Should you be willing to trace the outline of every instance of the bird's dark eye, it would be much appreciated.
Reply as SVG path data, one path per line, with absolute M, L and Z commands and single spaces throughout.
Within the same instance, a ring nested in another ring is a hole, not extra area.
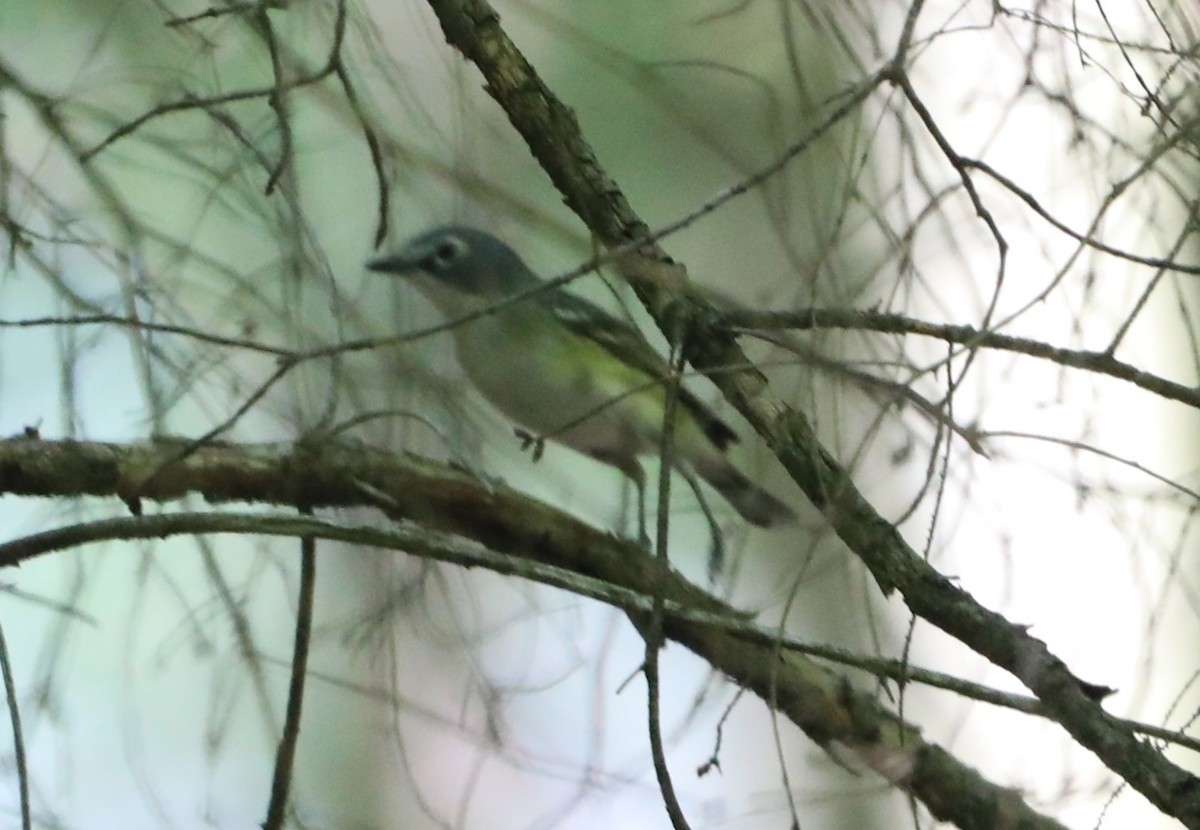
M 455 263 L 465 252 L 465 244 L 457 238 L 449 238 L 438 243 L 428 258 L 428 264 L 434 268 L 443 269 Z

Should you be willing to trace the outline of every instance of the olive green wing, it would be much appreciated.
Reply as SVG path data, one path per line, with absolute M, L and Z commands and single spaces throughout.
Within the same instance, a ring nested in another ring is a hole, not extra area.
M 546 293 L 546 299 L 558 321 L 577 335 L 587 338 L 600 345 L 619 360 L 640 370 L 654 378 L 665 379 L 669 373 L 669 366 L 634 326 L 612 315 L 595 305 L 562 289 L 554 289 Z M 717 448 L 723 450 L 738 440 L 736 433 L 696 396 L 681 386 L 678 401 L 692 416 Z

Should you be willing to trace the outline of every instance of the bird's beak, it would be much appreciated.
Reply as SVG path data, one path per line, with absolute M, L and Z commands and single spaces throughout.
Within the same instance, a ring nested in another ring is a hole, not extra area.
M 386 253 L 375 256 L 366 263 L 366 268 L 373 271 L 385 273 L 404 274 L 416 271 L 420 268 L 417 256 L 410 249 L 399 252 Z

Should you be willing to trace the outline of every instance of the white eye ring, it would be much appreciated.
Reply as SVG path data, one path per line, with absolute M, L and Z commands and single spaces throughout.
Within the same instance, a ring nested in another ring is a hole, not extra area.
M 445 269 L 464 257 L 467 251 L 467 244 L 459 238 L 454 236 L 447 236 L 436 244 L 427 260 L 430 265 L 438 269 Z

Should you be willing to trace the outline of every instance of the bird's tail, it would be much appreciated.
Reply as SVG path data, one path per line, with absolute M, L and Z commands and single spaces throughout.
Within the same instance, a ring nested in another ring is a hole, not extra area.
M 764 528 L 795 522 L 798 518 L 792 509 L 740 472 L 723 456 L 716 456 L 696 465 L 696 472 L 722 495 L 727 502 L 749 523 Z

